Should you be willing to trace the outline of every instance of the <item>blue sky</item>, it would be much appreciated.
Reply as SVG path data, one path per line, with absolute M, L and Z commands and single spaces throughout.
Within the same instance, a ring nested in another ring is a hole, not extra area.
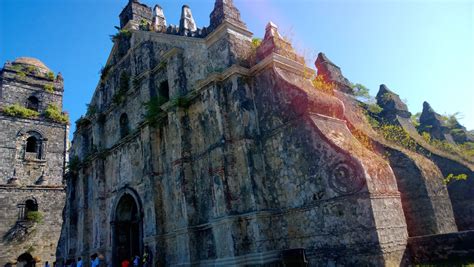
M 271 20 L 276 23 L 283 34 L 289 37 L 300 52 L 313 61 L 318 52 L 322 51 L 335 63 L 340 66 L 345 76 L 353 82 L 362 83 L 371 89 L 371 94 L 376 95 L 380 84 L 384 83 L 406 100 L 413 114 L 422 110 L 422 101 L 428 101 L 437 112 L 451 114 L 459 111 L 465 117 L 460 121 L 469 129 L 474 129 L 474 1 L 447 0 L 443 1 L 403 0 L 395 1 L 375 0 L 369 1 L 343 0 L 234 0 L 250 30 L 258 37 L 263 37 L 265 25 Z M 0 0 L 0 63 L 22 56 L 37 57 L 56 72 L 61 71 L 65 79 L 64 109 L 70 113 L 73 122 L 83 114 L 99 79 L 99 70 L 105 63 L 112 46 L 109 36 L 115 32 L 114 26 L 119 24 L 118 15 L 128 0 Z M 209 25 L 209 15 L 213 8 L 214 0 L 140 0 L 151 6 L 157 3 L 164 8 L 168 23 L 178 24 L 182 4 L 189 4 L 198 26 Z

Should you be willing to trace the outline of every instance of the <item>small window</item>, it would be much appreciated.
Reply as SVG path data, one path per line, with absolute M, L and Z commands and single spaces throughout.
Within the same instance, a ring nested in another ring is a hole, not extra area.
M 125 113 L 121 115 L 120 120 L 120 132 L 121 138 L 122 138 L 126 136 L 129 134 L 129 122 L 127 114 L 125 114 Z
M 38 149 L 37 145 L 38 143 L 38 141 L 36 137 L 32 136 L 27 139 L 26 152 L 33 153 L 37 153 Z
M 40 159 L 42 158 L 42 140 L 41 135 L 35 132 L 29 132 L 29 136 L 26 140 L 26 145 L 25 149 L 26 153 L 30 153 L 26 156 L 31 159 L 33 158 Z M 34 156 L 31 154 L 35 154 Z
M 37 212 L 38 210 L 38 206 L 37 201 L 33 198 L 34 199 L 29 199 L 25 201 L 25 202 L 18 205 L 19 212 L 18 217 L 19 220 L 27 220 L 28 218 L 28 213 L 31 212 Z
M 25 203 L 25 207 L 26 213 L 30 212 L 31 211 L 38 211 L 38 205 L 36 201 L 32 199 L 28 199 Z
M 165 81 L 160 84 L 159 93 L 161 98 L 162 97 L 167 100 L 169 100 L 169 86 L 168 81 Z
M 32 110 L 37 111 L 39 110 L 39 102 L 38 98 L 34 97 L 36 96 L 32 96 L 28 98 L 27 103 L 27 108 Z

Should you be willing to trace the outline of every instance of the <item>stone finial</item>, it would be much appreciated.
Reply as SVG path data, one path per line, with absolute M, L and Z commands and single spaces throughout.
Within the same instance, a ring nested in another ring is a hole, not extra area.
M 59 82 L 63 82 L 64 80 L 62 75 L 61 72 L 58 72 L 57 76 L 56 77 L 56 81 Z
M 450 119 L 448 124 L 446 121 L 446 118 L 434 111 L 434 110 L 426 100 L 423 104 L 423 110 L 420 116 L 419 121 L 420 124 L 419 127 L 420 132 L 426 132 L 430 134 L 432 138 L 443 140 L 447 140 L 448 142 L 462 144 L 466 142 L 474 142 L 474 135 L 471 133 L 462 125 L 455 119 Z
M 154 5 L 156 6 L 153 9 L 153 15 L 152 26 L 154 31 L 156 31 L 161 32 L 166 30 L 167 24 L 163 9 L 162 8 L 162 7 L 158 5 Z
M 292 46 L 290 42 L 289 42 L 279 34 L 278 30 L 278 26 L 272 22 L 269 22 L 266 27 L 266 31 L 265 36 L 261 44 L 257 50 L 257 57 L 256 55 L 257 62 L 262 60 L 273 53 L 275 53 L 297 62 L 304 65 L 304 59 L 296 53 Z
M 398 95 L 390 90 L 386 85 L 382 84 L 380 87 L 376 97 L 377 104 L 384 109 L 380 115 L 390 122 L 394 122 L 397 120 L 397 116 L 404 118 L 410 118 L 411 114 L 408 110 L 407 105 L 402 101 Z
M 271 21 L 267 24 L 266 28 L 265 37 L 264 37 L 265 39 L 273 37 L 281 38 L 281 37 L 278 31 L 278 26 L 272 22 Z
M 227 21 L 231 23 L 241 27 L 246 28 L 245 23 L 241 19 L 239 10 L 234 6 L 233 0 L 216 0 L 214 8 L 210 16 L 210 31 L 215 29 L 225 21 Z
M 190 8 L 186 5 L 182 6 L 182 11 L 181 16 L 179 29 L 181 34 L 186 35 L 191 32 L 195 32 L 197 29 L 197 27 L 195 22 Z
M 322 76 L 325 81 L 327 82 L 336 84 L 338 90 L 347 93 L 352 93 L 351 83 L 348 79 L 344 77 L 341 70 L 338 66 L 328 59 L 324 53 L 320 52 L 315 62 L 315 65 L 317 69 L 317 74 Z

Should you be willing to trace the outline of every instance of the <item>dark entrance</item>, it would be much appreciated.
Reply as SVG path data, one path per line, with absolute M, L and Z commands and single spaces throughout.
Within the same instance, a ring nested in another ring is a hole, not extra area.
M 32 256 L 28 253 L 24 253 L 18 257 L 17 260 L 17 266 L 30 267 L 31 267 L 35 266 L 35 262 Z
M 114 237 L 113 241 L 114 243 L 114 266 L 118 266 L 118 264 L 126 258 L 130 260 L 135 255 L 141 256 L 142 241 L 141 218 L 138 206 L 134 198 L 130 194 L 126 194 L 121 197 L 116 208 L 115 219 L 113 223 Z

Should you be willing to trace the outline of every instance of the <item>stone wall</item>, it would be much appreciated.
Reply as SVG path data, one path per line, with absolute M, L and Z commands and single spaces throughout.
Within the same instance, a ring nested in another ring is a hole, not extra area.
M 26 106 L 27 100 L 29 97 L 34 96 L 38 98 L 39 102 L 39 108 L 38 110 L 41 114 L 47 107 L 49 103 L 58 107 L 62 107 L 63 86 L 61 81 L 51 81 L 45 78 L 32 75 L 28 75 L 25 77 L 19 77 L 17 72 L 13 70 L 7 65 L 2 71 L 2 79 L 1 94 L 2 100 L 0 104 L 2 107 L 14 104 L 18 104 Z M 45 85 L 53 86 L 53 91 L 49 91 L 45 89 Z
M 246 30 L 224 25 L 204 40 L 156 33 L 134 31 L 130 41 L 132 47 L 122 58 L 112 53 L 108 78 L 97 88 L 91 103 L 97 107 L 97 114 L 85 118 L 89 122 L 81 124 L 74 136 L 73 154 L 82 160 L 81 168 L 68 179 L 68 198 L 65 216 L 65 241 L 58 253 L 63 260 L 98 253 L 104 254 L 106 262 L 116 262 L 116 207 L 124 196 L 129 195 L 135 199 L 140 210 L 140 234 L 145 245 L 151 249 L 157 262 L 167 265 L 192 264 L 255 264 L 279 262 L 283 250 L 304 247 L 311 264 L 399 264 L 404 250 L 407 234 L 399 193 L 391 168 L 377 156 L 356 143 L 342 120 L 342 102 L 315 92 L 300 72 L 300 62 L 294 62 L 292 67 L 283 64 L 285 58 L 274 58 L 273 54 L 252 69 L 245 68 L 245 55 L 250 54 L 250 35 Z M 146 112 L 145 103 L 164 80 L 168 80 L 170 101 L 161 106 L 165 119 L 152 128 L 144 119 Z M 140 81 L 127 89 L 124 102 L 116 103 L 111 100 L 119 89 L 121 71 Z M 97 152 L 83 152 L 84 134 L 92 135 L 93 145 L 101 145 Z M 127 114 L 131 131 L 125 136 L 120 136 L 120 116 Z M 180 97 L 187 97 L 187 104 L 175 104 Z
M 58 188 L 51 187 L 33 186 L 20 188 L 2 185 L 0 188 L 0 211 L 2 215 L 0 217 L 0 251 L 0 264 L 3 265 L 9 262 L 15 263 L 18 257 L 23 253 L 28 252 L 33 256 L 38 257 L 42 260 L 41 264 L 48 260 L 51 263 L 55 261 L 56 257 L 55 251 L 60 237 L 60 230 L 63 222 L 62 217 L 62 212 L 65 199 L 65 193 L 62 187 Z M 21 204 L 30 199 L 36 199 L 38 206 L 38 210 L 43 216 L 41 222 L 33 223 L 25 221 L 18 221 L 19 211 L 18 204 Z
M 408 243 L 409 252 L 411 260 L 414 264 L 442 266 L 463 266 L 471 264 L 474 260 L 474 231 L 464 231 L 466 232 L 461 232 L 432 236 L 422 236 L 409 238 Z
M 64 170 L 66 162 L 66 152 L 68 133 L 68 125 L 47 119 L 43 114 L 35 117 L 27 118 L 20 114 L 16 115 L 4 112 L 3 108 L 16 103 L 27 109 L 28 98 L 35 96 L 39 101 L 38 112 L 42 114 L 49 105 L 54 105 L 61 109 L 62 105 L 63 81 L 60 75 L 55 77 L 46 66 L 37 59 L 29 58 L 20 58 L 11 63 L 7 62 L 0 72 L 0 213 L 0 266 L 9 263 L 16 264 L 19 256 L 25 253 L 40 260 L 43 265 L 45 261 L 54 262 L 56 258 L 56 252 L 63 222 L 62 213 L 65 201 L 65 193 L 63 183 Z
M 416 153 L 384 139 L 373 130 L 354 99 L 341 91 L 351 93 L 350 83 L 336 65 L 320 54 L 317 64 L 327 82 L 336 82 L 337 92 L 328 94 L 315 89 L 309 78 L 315 72 L 303 65 L 304 61 L 280 35 L 277 26 L 269 22 L 262 45 L 254 51 L 251 44 L 252 35 L 241 21 L 232 1 L 217 0 L 211 16 L 211 25 L 199 34 L 130 27 L 131 37 L 117 40 L 107 63 L 109 71 L 100 82 L 91 101 L 94 111 L 82 118 L 74 135 L 72 155 L 79 159 L 79 166 L 68 174 L 68 189 L 61 243 L 58 249 L 58 260 L 63 261 L 96 253 L 104 255 L 105 262 L 117 265 L 123 256 L 149 249 L 156 265 L 250 265 L 282 263 L 289 252 L 303 252 L 310 266 L 400 266 L 410 259 L 406 248 L 408 236 L 435 235 L 457 231 L 447 187 L 442 183 L 444 169 L 433 157 Z M 396 94 L 386 104 L 392 123 L 410 115 Z M 150 121 L 148 110 L 152 102 L 160 114 Z M 133 202 L 126 213 L 121 209 L 124 199 Z M 135 234 L 128 236 L 121 231 L 125 224 Z M 121 240 L 128 240 L 135 248 L 121 247 Z M 125 72 L 129 78 L 128 83 L 123 80 Z M 169 92 L 163 92 L 166 81 Z M 124 135 L 124 120 L 128 127 Z
M 41 185 L 60 185 L 63 178 L 65 162 L 65 141 L 67 137 L 67 128 L 63 125 L 42 120 L 26 119 L 0 115 L 0 145 L 0 155 L 2 155 L 0 167 L 1 183 L 6 185 L 11 178 L 17 177 L 17 183 L 23 185 L 34 185 L 42 175 L 44 180 Z M 33 158 L 29 158 L 25 149 L 27 132 L 34 131 L 39 133 L 45 138 L 42 159 Z

